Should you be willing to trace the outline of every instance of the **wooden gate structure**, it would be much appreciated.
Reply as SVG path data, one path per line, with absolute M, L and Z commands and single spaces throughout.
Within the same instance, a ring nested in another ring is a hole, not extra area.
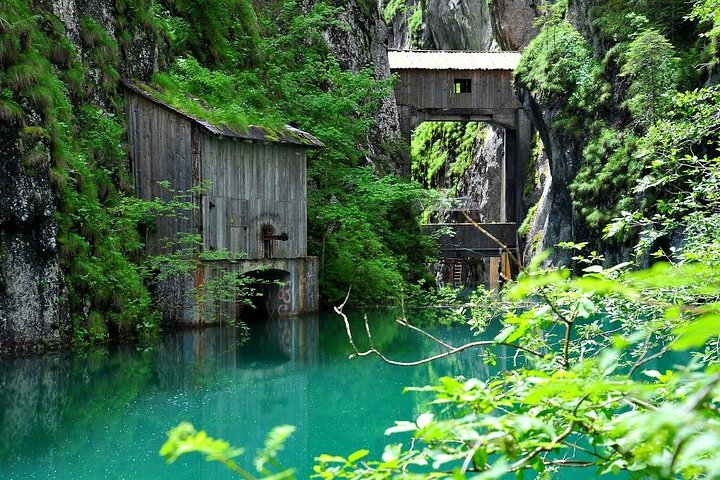
M 512 77 L 520 58 L 520 52 L 494 52 L 389 50 L 390 70 L 399 77 L 395 92 L 399 113 L 401 130 L 409 143 L 413 130 L 425 121 L 484 122 L 504 129 L 505 156 L 503 160 L 500 216 L 496 223 L 477 224 L 473 219 L 472 208 L 457 206 L 452 210 L 458 212 L 451 225 L 428 225 L 429 231 L 450 226 L 456 231 L 454 236 L 442 235 L 439 241 L 444 260 L 452 264 L 476 257 L 490 257 L 506 267 L 501 269 L 507 274 L 509 270 L 507 263 L 509 255 L 503 253 L 499 243 L 510 249 L 519 261 L 521 249 L 516 227 L 526 215 L 522 200 L 526 169 L 530 157 L 532 132 L 530 122 L 515 94 Z

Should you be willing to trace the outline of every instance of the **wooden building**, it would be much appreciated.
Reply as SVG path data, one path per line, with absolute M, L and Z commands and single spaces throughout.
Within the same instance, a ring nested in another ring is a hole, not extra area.
M 191 292 L 197 292 L 207 282 L 227 272 L 251 273 L 255 277 L 284 283 L 265 291 L 265 306 L 272 314 L 290 315 L 316 311 L 318 304 L 317 279 L 317 258 L 307 256 L 306 154 L 308 149 L 323 147 L 322 143 L 307 133 L 288 126 L 272 135 L 257 126 L 242 132 L 191 116 L 159 100 L 152 86 L 124 82 L 130 154 L 137 195 L 141 198 L 170 200 L 179 194 L 195 206 L 193 211 L 174 218 L 158 218 L 146 241 L 148 254 L 166 253 L 178 247 L 167 243 L 184 235 L 198 235 L 204 252 L 218 252 L 212 257 L 219 259 L 200 262 L 193 278 L 176 278 L 160 288 L 166 307 L 167 319 L 186 323 L 211 322 L 208 312 L 200 310 Z M 224 316 L 237 317 L 235 305 L 216 305 L 212 308 L 224 308 Z
M 391 71 L 398 76 L 395 94 L 399 112 L 401 129 L 409 143 L 414 129 L 424 121 L 483 122 L 504 129 L 504 156 L 500 203 L 501 218 L 494 219 L 496 223 L 480 225 L 480 229 L 464 220 L 464 214 L 452 219 L 452 225 L 456 232 L 456 237 L 442 236 L 439 242 L 444 258 L 456 268 L 459 264 L 480 257 L 490 257 L 490 286 L 495 285 L 499 266 L 508 264 L 506 249 L 513 250 L 513 258 L 519 259 L 521 249 L 516 227 L 524 219 L 525 211 L 522 199 L 526 170 L 531 152 L 531 124 L 515 94 L 513 83 L 513 72 L 520 59 L 520 52 L 478 52 L 456 51 L 392 50 L 388 52 Z M 436 230 L 450 225 L 429 225 L 429 230 Z M 457 209 L 472 216 L 473 209 Z M 509 276 L 509 268 L 503 267 L 504 276 Z M 511 268 L 517 270 L 519 261 Z
M 520 57 L 518 52 L 421 51 L 415 50 L 390 50 L 389 54 L 390 66 L 393 72 L 398 73 L 399 81 L 395 91 L 397 103 L 401 106 L 413 106 L 421 113 L 449 115 L 448 120 L 459 121 L 487 121 L 493 123 L 503 123 L 506 118 L 511 122 L 515 111 L 522 108 L 515 95 L 512 85 L 512 75 Z M 471 115 L 472 119 L 464 119 L 462 114 Z

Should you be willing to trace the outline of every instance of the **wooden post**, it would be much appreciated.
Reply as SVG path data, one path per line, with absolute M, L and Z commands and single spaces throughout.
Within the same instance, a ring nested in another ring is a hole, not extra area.
M 489 260 L 489 270 L 488 274 L 489 284 L 489 289 L 496 292 L 499 291 L 500 281 L 499 277 L 500 265 L 500 257 L 491 257 Z
M 505 281 L 508 281 L 512 279 L 512 270 L 510 258 L 509 254 L 507 252 L 503 252 L 501 258 L 501 271 Z

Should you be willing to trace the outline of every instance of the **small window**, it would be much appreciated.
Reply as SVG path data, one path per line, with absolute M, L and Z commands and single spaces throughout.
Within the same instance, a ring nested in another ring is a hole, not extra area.
M 454 88 L 453 90 L 455 94 L 466 93 L 471 93 L 471 79 L 454 79 Z

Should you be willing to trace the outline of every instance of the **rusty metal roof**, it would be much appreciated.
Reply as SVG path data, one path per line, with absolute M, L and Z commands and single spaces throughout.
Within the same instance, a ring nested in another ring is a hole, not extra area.
M 158 88 L 151 84 L 122 79 L 121 82 L 126 89 L 152 102 L 163 106 L 193 121 L 203 127 L 210 133 L 215 135 L 252 141 L 271 142 L 296 145 L 314 148 L 318 148 L 326 146 L 319 140 L 310 134 L 286 124 L 281 132 L 271 132 L 260 126 L 250 125 L 246 131 L 240 131 L 223 124 L 219 125 L 213 124 L 208 121 L 189 114 L 160 99 L 151 93 Z
M 425 50 L 388 50 L 389 60 L 391 70 L 498 70 L 513 71 L 517 66 L 521 56 L 521 52 L 510 52 L 502 51 L 496 52 Z

